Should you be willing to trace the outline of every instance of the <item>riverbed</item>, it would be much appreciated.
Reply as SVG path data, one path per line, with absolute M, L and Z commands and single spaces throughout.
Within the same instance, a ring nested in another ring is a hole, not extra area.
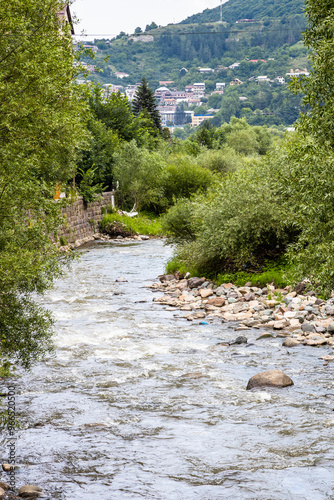
M 18 393 L 17 406 L 22 427 L 18 434 L 17 460 L 20 465 L 16 484 L 35 484 L 41 486 L 51 500 L 125 499 L 184 500 L 248 499 L 273 500 L 301 499 L 314 500 L 334 499 L 334 363 L 326 365 L 319 357 L 331 351 L 330 347 L 285 349 L 279 337 L 255 341 L 261 330 L 247 330 L 248 345 L 223 346 L 218 343 L 235 339 L 234 325 L 215 320 L 211 323 L 189 322 L 152 301 L 155 295 L 148 287 L 163 271 L 172 249 L 159 240 L 128 243 L 116 242 L 93 243 L 80 250 L 80 256 L 66 277 L 58 281 L 54 290 L 46 294 L 42 302 L 57 318 L 55 331 L 56 355 L 15 381 Z M 245 390 L 249 378 L 258 372 L 279 368 L 292 378 L 295 385 L 286 389 Z M 115 282 L 123 276 L 128 282 Z

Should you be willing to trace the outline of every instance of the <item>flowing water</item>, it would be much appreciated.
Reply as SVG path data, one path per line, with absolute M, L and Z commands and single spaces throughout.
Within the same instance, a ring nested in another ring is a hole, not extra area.
M 56 356 L 35 367 L 32 372 L 15 381 L 18 392 L 17 407 L 23 427 L 18 433 L 17 460 L 20 466 L 17 476 L 17 484 L 36 484 L 43 488 L 49 499 L 79 500 L 144 499 L 166 500 L 267 499 L 334 499 L 334 376 L 333 363 L 326 366 L 318 357 L 331 352 L 330 347 L 301 347 L 289 349 L 281 347 L 282 339 L 269 338 L 258 341 L 259 329 L 245 332 L 251 345 L 227 347 L 216 345 L 221 341 L 234 339 L 237 334 L 232 327 L 217 320 L 206 325 L 181 319 L 153 302 L 154 293 L 146 287 L 162 272 L 172 251 L 159 240 L 145 242 L 93 244 L 83 249 L 68 276 L 58 282 L 56 288 L 44 297 L 43 302 L 56 316 Z M 282 369 L 294 380 L 295 386 L 280 390 L 245 391 L 247 381 L 253 374 L 269 369 Z M 126 277 L 127 283 L 114 282 L 118 277 Z

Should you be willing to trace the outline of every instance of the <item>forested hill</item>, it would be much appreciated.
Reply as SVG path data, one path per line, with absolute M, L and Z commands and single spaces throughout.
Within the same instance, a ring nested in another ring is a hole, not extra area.
M 233 21 L 221 23 L 212 19 L 215 9 L 193 16 L 198 22 L 189 23 L 192 18 L 186 19 L 187 24 L 172 24 L 158 27 L 155 23 L 142 27 L 137 27 L 134 34 L 120 33 L 114 40 L 98 39 L 86 45 L 93 46 L 96 53 L 94 64 L 102 71 L 90 73 L 89 79 L 116 86 L 126 92 L 127 86 L 137 84 L 144 75 L 154 90 L 161 86 L 182 91 L 196 82 L 205 82 L 206 94 L 199 105 L 189 104 L 189 109 L 201 114 L 212 108 L 221 121 L 229 121 L 230 116 L 245 117 L 252 124 L 290 125 L 297 119 L 300 108 L 300 96 L 291 96 L 287 85 L 291 74 L 310 71 L 306 47 L 301 43 L 301 34 L 306 24 L 301 0 L 265 0 L 236 0 L 230 0 L 223 6 L 225 21 L 229 16 Z M 216 89 L 217 83 L 226 85 L 224 95 L 211 95 Z M 235 19 L 255 19 L 255 21 L 235 24 Z M 208 13 L 208 22 L 199 22 Z
M 224 22 L 233 23 L 240 19 L 249 19 L 262 20 L 267 17 L 284 19 L 286 17 L 303 14 L 304 6 L 304 0 L 230 0 L 222 6 L 222 17 Z M 181 24 L 216 22 L 220 20 L 220 6 L 212 9 L 207 9 L 200 13 L 191 16 L 184 20 Z

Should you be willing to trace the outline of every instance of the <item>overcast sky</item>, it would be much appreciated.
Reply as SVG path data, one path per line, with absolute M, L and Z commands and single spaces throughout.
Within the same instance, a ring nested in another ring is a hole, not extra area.
M 116 1 L 106 0 L 75 0 L 71 7 L 71 11 L 81 22 L 75 26 L 75 34 L 80 34 L 84 30 L 87 34 L 115 36 L 122 31 L 130 34 L 134 32 L 135 28 L 139 26 L 144 30 L 147 24 L 149 24 L 153 21 L 160 25 L 166 25 L 169 23 L 177 23 L 189 16 L 201 12 L 207 8 L 214 8 L 220 4 L 220 0 L 145 0 L 141 1 L 135 0 Z

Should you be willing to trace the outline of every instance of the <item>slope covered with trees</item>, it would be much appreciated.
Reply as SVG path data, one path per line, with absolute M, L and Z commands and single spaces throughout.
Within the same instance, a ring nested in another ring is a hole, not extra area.
M 222 5 L 222 17 L 224 22 L 233 23 L 240 19 L 252 19 L 261 20 L 268 17 L 273 18 L 284 18 L 302 14 L 304 10 L 304 0 L 250 0 L 246 2 L 243 0 L 230 0 Z M 190 16 L 182 22 L 182 24 L 197 23 L 204 23 L 214 21 L 219 21 L 220 17 L 220 6 L 212 9 L 206 9 L 201 13 Z

